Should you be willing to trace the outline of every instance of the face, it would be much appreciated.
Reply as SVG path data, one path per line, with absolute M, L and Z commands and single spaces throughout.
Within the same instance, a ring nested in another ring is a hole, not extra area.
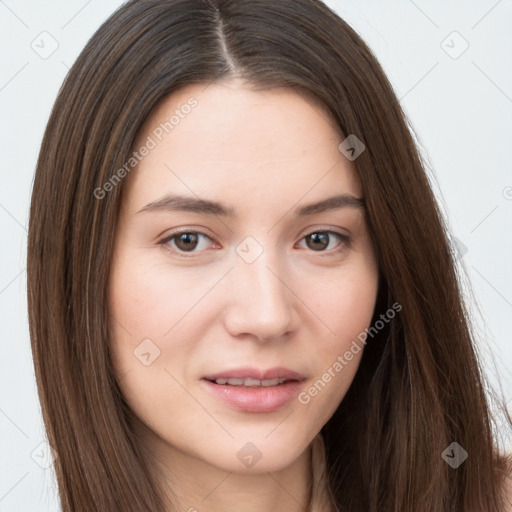
M 344 138 L 321 106 L 287 89 L 255 92 L 237 82 L 186 87 L 162 101 L 147 120 L 135 145 L 141 159 L 128 176 L 118 227 L 109 287 L 112 336 L 110 342 L 119 385 L 128 405 L 150 430 L 146 442 L 161 455 L 176 453 L 226 471 L 248 472 L 250 456 L 259 458 L 252 471 L 268 472 L 284 468 L 300 455 L 338 407 L 355 375 L 363 351 L 352 350 L 351 361 L 344 356 L 362 331 L 370 325 L 378 288 L 378 270 L 363 208 L 353 199 L 363 197 L 355 166 L 337 148 Z M 333 208 L 322 208 L 322 202 L 334 196 L 342 196 Z M 218 375 L 240 380 L 209 382 Z

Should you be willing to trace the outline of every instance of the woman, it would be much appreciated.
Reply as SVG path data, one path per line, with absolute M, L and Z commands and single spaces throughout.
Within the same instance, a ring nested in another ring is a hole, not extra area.
M 29 229 L 28 274 L 29 319 L 37 380 L 49 441 L 58 454 L 55 465 L 63 511 L 135 510 L 437 511 L 505 511 L 507 476 L 511 465 L 493 440 L 491 413 L 443 222 L 401 108 L 382 70 L 365 43 L 338 17 L 319 1 L 134 0 L 119 8 L 89 41 L 62 86 L 45 133 L 34 182 Z

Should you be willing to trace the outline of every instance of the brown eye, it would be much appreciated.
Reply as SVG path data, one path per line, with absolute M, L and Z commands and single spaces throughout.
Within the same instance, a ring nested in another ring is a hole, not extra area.
M 174 253 L 182 254 L 186 253 L 190 253 L 190 255 L 194 255 L 204 249 L 208 248 L 211 244 L 205 243 L 201 248 L 201 243 L 203 239 L 207 241 L 211 238 L 202 233 L 194 231 L 182 231 L 170 235 L 158 243 L 163 246 L 168 250 Z
M 330 250 L 334 248 L 334 252 L 342 250 L 348 246 L 350 242 L 350 238 L 346 235 L 332 231 L 318 231 L 311 233 L 303 238 L 306 244 L 307 248 L 317 252 L 330 252 L 325 250 L 328 249 L 331 244 Z M 332 246 L 331 243 L 333 236 L 338 238 L 341 241 L 336 245 Z

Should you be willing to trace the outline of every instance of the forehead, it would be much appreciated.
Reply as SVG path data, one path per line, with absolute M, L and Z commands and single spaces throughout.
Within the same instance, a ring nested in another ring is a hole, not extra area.
M 134 146 L 134 151 L 146 145 L 151 148 L 130 175 L 128 198 L 133 210 L 169 192 L 206 197 L 230 197 L 225 202 L 241 207 L 255 201 L 264 206 L 282 204 L 284 196 L 296 202 L 303 196 L 308 201 L 339 193 L 349 193 L 359 197 L 361 189 L 355 166 L 340 153 L 338 146 L 344 137 L 324 108 L 317 102 L 290 89 L 275 89 L 255 92 L 237 81 L 185 87 L 162 100 L 151 113 L 140 131 Z

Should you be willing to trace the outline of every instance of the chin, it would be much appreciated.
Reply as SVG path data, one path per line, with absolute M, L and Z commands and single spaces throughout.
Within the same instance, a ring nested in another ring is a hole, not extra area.
M 218 449 L 213 453 L 208 454 L 208 462 L 227 471 L 246 474 L 262 473 L 279 471 L 288 466 L 300 456 L 309 444 L 305 441 L 304 446 L 297 440 L 283 432 L 281 436 L 276 432 L 269 435 L 267 428 L 264 433 L 256 435 L 238 435 L 233 439 L 226 440 L 222 445 L 217 444 Z

